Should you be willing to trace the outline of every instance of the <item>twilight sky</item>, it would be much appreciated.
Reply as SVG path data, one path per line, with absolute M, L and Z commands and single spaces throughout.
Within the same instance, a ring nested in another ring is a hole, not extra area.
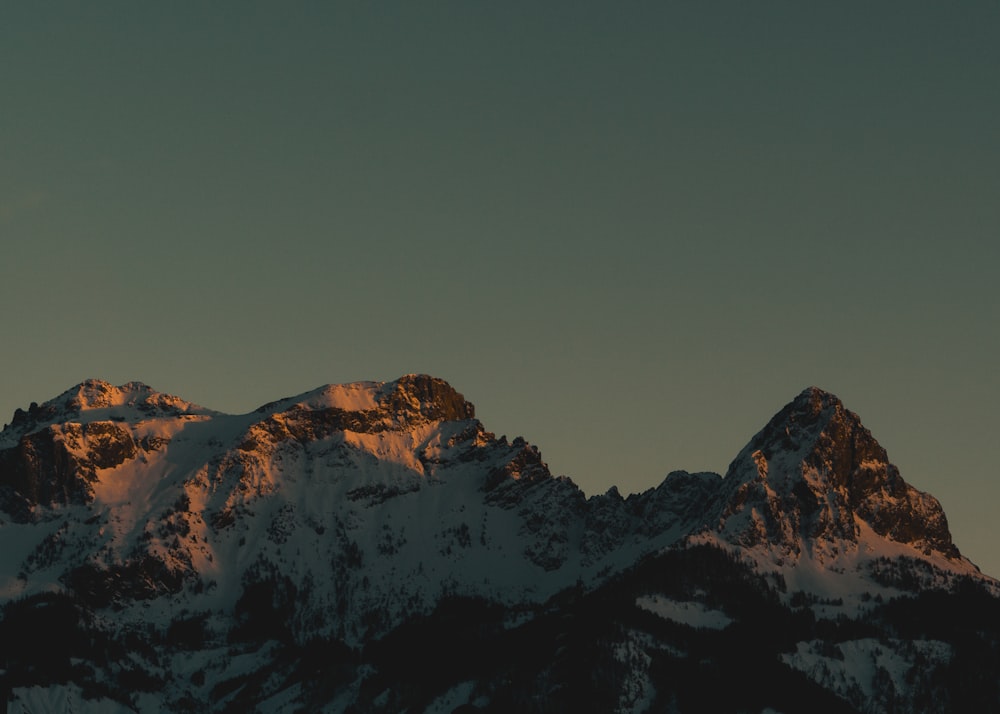
M 496 3 L 436 2 L 7 3 L 0 8 L 0 298 L 5 337 L 0 362 L 0 425 L 32 401 L 45 401 L 86 377 L 142 382 L 218 410 L 238 412 L 328 383 L 428 372 L 446 379 L 475 403 L 486 428 L 537 443 L 554 473 L 570 475 L 589 495 L 616 485 L 625 493 L 653 487 L 672 469 L 721 470 L 782 405 L 813 383 L 839 395 L 875 434 L 908 481 L 942 500 L 958 546 L 987 572 L 1000 576 L 1000 473 L 995 448 L 1000 425 L 1000 4 L 900 2 Z

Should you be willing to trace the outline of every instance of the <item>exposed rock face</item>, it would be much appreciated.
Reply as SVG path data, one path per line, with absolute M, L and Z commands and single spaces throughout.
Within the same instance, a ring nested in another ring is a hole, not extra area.
M 886 453 L 854 413 L 846 409 L 838 398 L 815 387 L 805 390 L 770 420 L 733 461 L 726 475 L 719 526 L 741 545 L 754 545 L 767 541 L 781 546 L 793 554 L 801 551 L 803 544 L 817 542 L 856 545 L 863 524 L 887 539 L 958 558 L 941 505 L 934 497 L 913 488 L 904 481 Z
M 114 468 L 138 456 L 137 445 L 145 451 L 154 450 L 169 440 L 155 435 L 137 435 L 134 424 L 143 419 L 178 417 L 211 413 L 177 397 L 157 392 L 139 381 L 116 386 L 101 380 L 89 379 L 41 405 L 33 402 L 27 410 L 16 409 L 11 423 L 0 433 L 0 501 L 16 518 L 25 519 L 32 507 L 88 503 L 93 497 L 92 487 L 100 470 Z
M 474 406 L 444 380 L 424 375 L 407 375 L 392 383 L 379 400 L 380 409 L 399 418 L 411 421 L 418 415 L 428 421 L 460 421 L 475 418 Z
M 97 421 L 84 424 L 72 422 L 50 426 L 22 437 L 14 448 L 0 451 L 0 487 L 5 487 L 13 492 L 10 497 L 28 507 L 41 503 L 47 505 L 85 504 L 91 500 L 93 495 L 91 486 L 96 479 L 98 470 L 115 467 L 136 456 L 137 449 L 129 429 L 111 421 Z
M 371 406 L 364 408 L 318 403 L 296 403 L 284 409 L 279 409 L 280 401 L 265 406 L 256 411 L 268 415 L 249 430 L 247 440 L 239 447 L 245 451 L 252 451 L 265 442 L 275 443 L 288 439 L 304 443 L 327 438 L 340 432 L 375 434 L 390 431 L 400 431 L 437 421 L 461 421 L 474 419 L 474 406 L 443 380 L 423 375 L 407 375 L 376 390 Z

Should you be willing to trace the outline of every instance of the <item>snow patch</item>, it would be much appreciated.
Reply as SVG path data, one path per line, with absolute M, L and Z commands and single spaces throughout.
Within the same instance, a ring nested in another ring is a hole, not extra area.
M 952 656 L 951 646 L 946 643 L 932 640 L 890 640 L 882 642 L 873 637 L 836 643 L 817 640 L 797 643 L 796 652 L 783 654 L 782 660 L 825 688 L 836 692 L 858 706 L 878 707 L 878 700 L 887 697 L 891 700 L 906 696 L 911 689 L 907 679 L 923 675 L 922 671 L 935 664 L 947 662 Z
M 6 710 L 10 714 L 29 714 L 41 712 L 73 712 L 77 714 L 134 714 L 135 710 L 120 703 L 106 698 L 88 699 L 84 697 L 81 689 L 74 685 L 52 685 L 44 687 L 14 688 Z
M 693 627 L 721 630 L 733 622 L 732 618 L 720 610 L 712 609 L 699 602 L 689 601 L 680 601 L 653 595 L 636 598 L 636 605 L 640 608 L 669 620 Z
M 370 381 L 338 385 L 328 385 L 299 397 L 298 406 L 314 410 L 320 409 L 333 408 L 354 412 L 374 409 L 378 407 L 378 397 L 383 383 Z

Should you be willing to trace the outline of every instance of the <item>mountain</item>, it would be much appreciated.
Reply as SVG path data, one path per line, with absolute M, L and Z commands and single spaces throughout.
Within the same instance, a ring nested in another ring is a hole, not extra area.
M 552 476 L 537 449 L 522 439 L 497 438 L 476 419 L 473 405 L 446 382 L 423 374 L 391 381 L 330 385 L 237 416 L 215 412 L 135 382 L 118 386 L 90 379 L 53 399 L 18 412 L 0 434 L 0 570 L 2 683 L 12 710 L 71 708 L 84 711 L 782 711 L 1000 711 L 995 672 L 1000 664 L 1000 585 L 959 554 L 938 500 L 907 485 L 860 419 L 831 394 L 810 387 L 775 415 L 734 459 L 726 474 L 675 472 L 654 489 L 622 498 L 616 489 L 588 499 L 569 478 Z M 720 691 L 718 677 L 738 684 Z

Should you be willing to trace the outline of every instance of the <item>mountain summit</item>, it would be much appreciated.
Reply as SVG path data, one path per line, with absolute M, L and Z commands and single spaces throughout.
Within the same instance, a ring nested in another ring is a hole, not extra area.
M 185 702 L 209 702 L 208 709 L 415 711 L 451 711 L 446 704 L 522 709 L 502 695 L 506 664 L 481 654 L 414 685 L 391 654 L 427 637 L 453 639 L 478 631 L 496 651 L 541 637 L 540 653 L 549 647 L 555 613 L 571 622 L 580 608 L 612 598 L 623 616 L 634 610 L 712 630 L 749 616 L 725 597 L 732 587 L 772 610 L 815 603 L 812 618 L 870 618 L 873 602 L 931 589 L 953 591 L 967 583 L 992 594 L 997 586 L 958 553 L 938 500 L 909 486 L 858 417 L 829 392 L 808 388 L 776 414 L 735 458 L 726 474 L 672 472 L 657 488 L 623 497 L 615 489 L 588 499 L 570 479 L 552 477 L 537 448 L 522 439 L 497 438 L 476 419 L 474 406 L 445 381 L 425 375 L 407 375 L 394 381 L 329 385 L 234 416 L 214 412 L 135 382 L 119 386 L 89 379 L 51 400 L 17 413 L 0 435 L 0 597 L 8 600 L 0 640 L 16 642 L 26 621 L 44 627 L 32 608 L 57 608 L 78 636 L 64 656 L 87 666 L 54 671 L 37 655 L 3 651 L 14 664 L 5 682 L 30 704 L 34 687 L 56 684 L 67 698 L 79 687 L 131 710 L 184 710 Z M 628 638 L 609 647 L 631 663 L 612 677 L 616 687 L 664 688 L 645 667 L 656 658 Z M 640 711 L 641 697 L 621 694 L 600 711 Z M 551 662 L 536 662 L 531 684 L 548 691 L 540 677 L 559 678 Z M 134 642 L 131 652 L 111 647 L 114 642 Z M 317 651 L 334 664 L 311 662 Z M 148 689 L 133 692 L 137 676 Z
M 726 475 L 727 506 L 722 516 L 727 530 L 742 546 L 765 542 L 795 554 L 806 548 L 825 550 L 828 557 L 843 549 L 855 549 L 869 531 L 893 542 L 910 545 L 929 557 L 933 552 L 952 560 L 961 557 L 950 536 L 945 515 L 937 499 L 906 484 L 882 447 L 860 421 L 836 396 L 812 386 L 779 411 L 736 457 Z

